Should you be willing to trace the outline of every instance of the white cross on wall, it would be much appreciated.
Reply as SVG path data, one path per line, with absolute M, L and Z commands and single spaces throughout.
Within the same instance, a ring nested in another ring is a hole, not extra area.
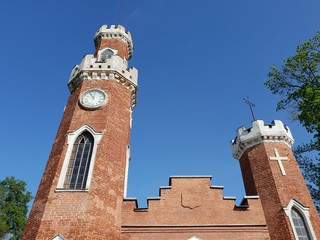
M 274 149 L 275 157 L 269 157 L 271 161 L 272 160 L 278 161 L 279 166 L 282 174 L 283 176 L 286 175 L 283 165 L 281 161 L 284 160 L 288 160 L 288 157 L 280 157 L 277 149 Z

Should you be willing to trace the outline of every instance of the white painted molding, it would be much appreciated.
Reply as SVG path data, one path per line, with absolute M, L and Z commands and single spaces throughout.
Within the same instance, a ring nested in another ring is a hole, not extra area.
M 91 181 L 96 155 L 97 148 L 100 142 L 103 135 L 101 132 L 96 132 L 93 128 L 86 124 L 84 125 L 73 132 L 69 133 L 68 136 L 67 142 L 68 146 L 67 150 L 58 182 L 57 191 L 69 191 L 69 189 L 65 189 L 63 188 L 66 174 L 70 159 L 74 143 L 78 136 L 84 132 L 84 131 L 88 131 L 93 136 L 94 140 L 94 144 L 92 152 L 91 160 L 87 179 L 86 188 L 84 191 L 88 191 L 86 190 L 89 189 Z

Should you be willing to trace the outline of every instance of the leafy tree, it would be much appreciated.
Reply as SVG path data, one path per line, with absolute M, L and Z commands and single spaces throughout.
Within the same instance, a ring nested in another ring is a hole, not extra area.
M 313 139 L 309 142 L 299 146 L 294 151 L 298 162 L 305 178 L 307 180 L 309 189 L 319 213 L 320 211 L 320 124 L 320 37 L 320 30 L 315 36 L 297 47 L 296 55 L 290 57 L 285 60 L 281 68 L 272 67 L 268 75 L 268 79 L 264 84 L 275 94 L 279 94 L 282 98 L 277 105 L 277 110 L 288 110 L 291 114 L 292 119 L 299 121 L 306 129 L 309 133 L 313 134 Z
M 32 198 L 31 193 L 26 191 L 26 184 L 24 181 L 18 180 L 13 177 L 8 177 L 4 180 L 0 181 L 0 239 L 8 239 L 12 240 L 21 239 L 21 235 L 25 225 L 27 217 L 28 209 L 27 204 Z

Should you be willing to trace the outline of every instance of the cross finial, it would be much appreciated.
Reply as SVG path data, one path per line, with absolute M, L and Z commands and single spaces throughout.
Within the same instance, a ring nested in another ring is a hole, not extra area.
M 249 105 L 250 109 L 253 119 L 254 122 L 256 119 L 253 111 L 253 107 L 255 107 L 255 104 L 251 102 L 248 96 L 247 95 L 247 99 L 243 98 L 243 99 L 245 102 L 245 103 Z

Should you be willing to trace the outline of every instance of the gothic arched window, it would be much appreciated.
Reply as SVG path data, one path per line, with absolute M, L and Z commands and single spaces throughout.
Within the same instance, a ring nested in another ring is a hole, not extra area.
M 86 184 L 88 176 L 94 142 L 93 136 L 87 131 L 85 131 L 77 137 L 73 145 L 72 151 L 69 162 L 65 177 L 64 186 L 65 189 L 86 189 Z
M 291 216 L 296 233 L 299 240 L 307 240 L 311 239 L 309 235 L 308 230 L 306 226 L 305 220 L 304 219 L 300 212 L 293 207 L 291 210 Z
M 112 50 L 108 49 L 104 50 L 100 55 L 100 61 L 105 62 L 106 60 L 111 58 L 114 54 L 114 52 Z
M 309 208 L 303 205 L 296 200 L 295 199 L 291 199 L 286 207 L 284 207 L 284 210 L 286 214 L 289 218 L 295 238 L 295 239 L 302 240 L 312 240 L 316 239 L 316 238 L 310 219 L 309 212 Z

